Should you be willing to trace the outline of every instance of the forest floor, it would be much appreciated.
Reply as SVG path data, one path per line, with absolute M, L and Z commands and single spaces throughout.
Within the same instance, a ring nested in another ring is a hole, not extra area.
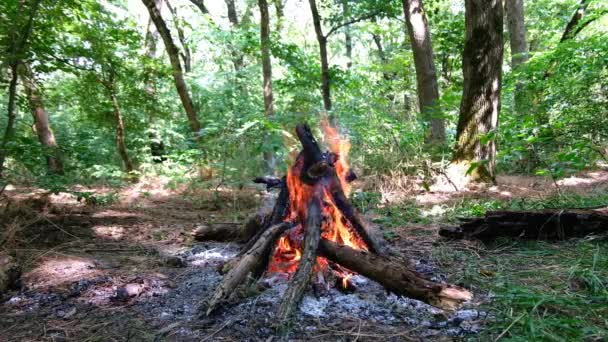
M 77 187 L 70 192 L 53 195 L 27 187 L 10 187 L 2 194 L 3 230 L 0 246 L 18 259 L 24 271 L 19 290 L 10 292 L 0 299 L 0 341 L 212 340 L 421 340 L 471 339 L 484 341 L 505 338 L 516 340 L 608 340 L 608 240 L 605 235 L 556 242 L 500 240 L 487 245 L 472 241 L 447 241 L 436 235 L 439 225 L 454 223 L 457 216 L 478 216 L 491 209 L 523 209 L 553 207 L 587 207 L 608 206 L 608 171 L 593 171 L 562 180 L 557 185 L 543 178 L 510 176 L 498 177 L 499 186 L 477 188 L 464 192 L 446 190 L 426 191 L 411 180 L 392 181 L 385 186 L 372 179 L 362 179 L 352 196 L 354 203 L 368 220 L 379 226 L 395 248 L 418 262 L 418 267 L 429 276 L 467 287 L 475 293 L 477 299 L 459 312 L 447 314 L 416 301 L 390 296 L 369 281 L 360 280 L 361 291 L 349 294 L 334 292 L 325 297 L 306 296 L 290 329 L 273 330 L 273 313 L 284 285 L 280 280 L 267 280 L 266 289 L 256 288 L 243 292 L 243 300 L 227 305 L 210 318 L 198 318 L 197 307 L 222 278 L 214 268 L 238 252 L 237 244 L 194 242 L 190 233 L 200 224 L 214 222 L 244 222 L 261 202 L 262 191 L 256 188 L 203 190 L 196 187 L 169 189 L 163 178 L 147 179 L 122 189 Z

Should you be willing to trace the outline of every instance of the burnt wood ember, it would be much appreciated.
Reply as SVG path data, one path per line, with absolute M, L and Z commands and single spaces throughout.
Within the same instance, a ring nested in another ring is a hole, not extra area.
M 319 254 L 334 262 L 371 279 L 381 284 L 388 290 L 394 293 L 423 301 L 437 307 L 448 310 L 453 310 L 459 307 L 462 303 L 471 299 L 473 294 L 463 288 L 442 284 L 425 279 L 421 275 L 407 267 L 407 263 L 347 247 L 327 240 L 322 240 L 319 244 Z
M 289 318 L 297 306 L 300 302 L 312 276 L 313 267 L 316 263 L 317 251 L 320 238 L 321 228 L 321 202 L 318 195 L 311 200 L 308 209 L 308 215 L 305 226 L 305 237 L 302 255 L 297 268 L 282 299 L 278 312 L 278 320 L 282 322 Z
M 566 209 L 560 210 L 522 211 L 489 211 L 483 218 L 470 218 L 460 219 L 464 222 L 457 227 L 445 227 L 440 229 L 439 234 L 447 238 L 464 239 L 477 239 L 486 241 L 493 240 L 499 237 L 510 237 L 528 239 L 562 240 L 573 237 L 582 237 L 594 233 L 601 233 L 608 232 L 608 214 L 593 210 Z

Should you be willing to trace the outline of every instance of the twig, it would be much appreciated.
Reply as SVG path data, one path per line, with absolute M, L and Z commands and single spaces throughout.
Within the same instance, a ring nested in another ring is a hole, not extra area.
M 337 25 L 333 27 L 325 34 L 324 38 L 328 38 L 334 33 L 341 28 L 358 22 L 376 17 L 377 15 L 381 13 L 381 11 L 377 11 L 370 14 L 361 17 L 355 18 Z
M 525 313 L 524 313 L 518 317 L 504 330 L 500 333 L 494 341 L 495 342 L 499 341 L 501 338 L 505 336 L 505 335 L 510 329 L 515 324 L 522 318 L 527 314 Z
M 201 340 L 201 342 L 202 342 L 206 341 L 210 339 L 218 333 L 229 325 L 233 324 L 236 320 L 234 318 L 227 321 L 215 331 Z

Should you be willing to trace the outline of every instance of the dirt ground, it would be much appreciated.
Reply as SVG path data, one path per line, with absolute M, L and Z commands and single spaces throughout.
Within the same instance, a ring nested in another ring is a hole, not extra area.
M 278 294 L 269 289 L 256 301 L 256 294 L 250 294 L 245 304 L 232 303 L 213 318 L 199 318 L 196 309 L 222 277 L 213 268 L 237 253 L 239 245 L 230 244 L 196 243 L 190 234 L 200 224 L 212 222 L 243 222 L 259 205 L 263 191 L 257 188 L 204 190 L 168 189 L 163 179 L 148 179 L 118 191 L 106 188 L 76 188 L 72 194 L 49 195 L 37 189 L 10 187 L 5 190 L 0 201 L 3 213 L 2 251 L 12 253 L 22 266 L 23 274 L 19 287 L 0 298 L 0 341 L 72 341 L 243 340 L 399 340 L 449 340 L 473 334 L 483 326 L 486 315 L 475 309 L 478 303 L 487 299 L 484 293 L 476 293 L 478 300 L 461 313 L 451 316 L 411 302 L 406 303 L 383 294 L 381 305 L 394 301 L 391 313 L 365 307 L 365 315 L 352 318 L 324 307 L 328 315 L 314 313 L 321 300 L 311 299 L 290 332 L 277 332 L 271 329 L 272 313 L 268 312 Z M 409 187 L 386 189 L 382 195 L 387 203 L 409 198 L 429 207 L 466 198 L 540 198 L 557 190 L 554 183 L 542 178 L 505 176 L 498 179 L 500 185 L 457 192 L 446 189 L 427 192 L 411 182 Z M 419 262 L 419 266 L 430 275 L 443 280 L 451 272 L 432 259 L 432 249 L 439 239 L 435 225 L 404 225 L 394 229 L 397 238 L 391 240 L 395 248 Z M 595 171 L 560 181 L 559 191 L 583 193 L 608 189 L 608 171 Z M 453 242 L 453 248 L 475 249 L 475 242 Z M 260 313 L 258 318 L 243 316 L 246 310 Z M 427 316 L 412 318 L 407 315 L 420 311 Z M 369 289 L 370 296 L 380 296 L 376 288 Z M 340 308 L 347 313 L 352 307 L 345 306 Z M 343 295 L 344 302 L 354 298 Z M 417 331 L 423 325 L 426 332 Z M 395 322 L 381 322 L 395 318 Z

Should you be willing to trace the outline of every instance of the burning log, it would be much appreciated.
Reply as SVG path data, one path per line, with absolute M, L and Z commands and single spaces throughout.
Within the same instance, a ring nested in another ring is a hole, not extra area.
M 209 315 L 221 302 L 229 297 L 234 291 L 240 285 L 250 276 L 254 276 L 260 273 L 265 268 L 268 254 L 271 248 L 279 237 L 283 233 L 290 227 L 289 223 L 284 222 L 273 226 L 267 229 L 247 252 L 240 258 L 238 262 L 224 277 L 221 283 L 216 289 L 207 306 L 206 315 Z
M 257 232 L 250 237 L 238 256 L 221 267 L 227 273 L 208 302 L 206 313 L 210 314 L 242 284 L 249 278 L 256 278 L 263 272 L 293 274 L 278 310 L 278 318 L 281 323 L 291 316 L 299 304 L 314 272 L 318 278 L 313 285 L 327 289 L 331 286 L 342 286 L 350 292 L 356 289 L 348 280 L 356 272 L 376 281 L 392 292 L 418 299 L 444 309 L 453 309 L 472 297 L 471 293 L 464 289 L 430 281 L 408 267 L 407 263 L 396 258 L 390 259 L 384 248 L 359 217 L 348 199 L 349 182 L 356 177 L 348 168 L 345 158 L 349 147 L 344 148 L 334 128 L 326 129 L 332 139 L 328 143 L 331 151 L 322 152 L 308 125 L 297 125 L 296 132 L 302 146 L 302 150 L 284 178 L 258 177 L 255 182 L 267 185 L 267 189 L 280 188 L 280 192 L 271 213 L 256 221 Z M 242 235 L 238 234 L 232 236 L 238 240 Z M 206 232 L 205 239 L 213 234 Z
M 315 196 L 311 201 L 308 208 L 307 217 L 305 227 L 305 237 L 303 251 L 296 270 L 282 299 L 278 312 L 278 318 L 280 322 L 285 321 L 292 314 L 294 310 L 299 304 L 306 289 L 312 275 L 313 267 L 316 263 L 317 251 L 320 238 L 321 226 L 321 206 L 319 198 Z
M 342 246 L 327 240 L 322 240 L 319 245 L 321 255 L 332 261 L 379 283 L 393 293 L 420 300 L 442 309 L 453 310 L 459 307 L 462 303 L 471 299 L 473 295 L 465 289 L 458 287 L 441 284 L 425 279 L 421 275 L 405 266 L 405 264 L 384 257 Z
M 596 210 L 558 209 L 556 210 L 524 211 L 490 211 L 486 213 L 485 217 L 465 219 L 458 227 L 445 227 L 439 230 L 439 234 L 444 237 L 460 239 L 478 239 L 488 241 L 501 237 L 510 237 L 528 239 L 562 240 L 573 237 L 582 237 L 592 233 L 602 233 L 608 231 L 608 214 Z

